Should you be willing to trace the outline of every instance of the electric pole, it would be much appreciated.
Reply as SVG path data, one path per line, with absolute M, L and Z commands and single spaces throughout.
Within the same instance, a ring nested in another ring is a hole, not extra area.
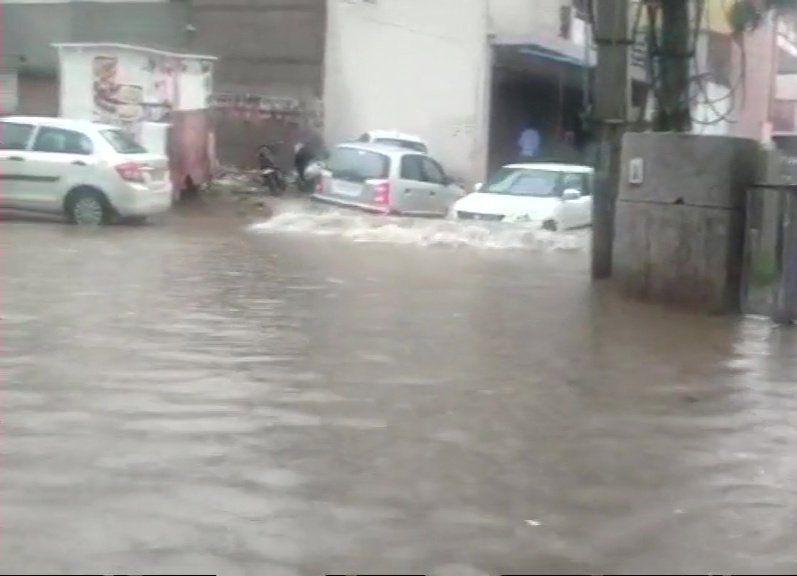
M 622 138 L 628 121 L 630 94 L 629 69 L 630 53 L 634 40 L 629 33 L 629 0 L 595 0 L 595 42 L 597 46 L 597 68 L 595 74 L 595 114 L 599 127 L 600 145 L 596 170 L 596 186 L 593 204 L 592 279 L 603 279 L 611 276 L 616 196 L 620 185 Z
M 661 95 L 655 122 L 655 131 L 666 131 L 687 132 L 691 131 L 691 119 L 689 98 L 690 78 L 690 62 L 691 56 L 689 0 L 667 0 L 661 3 L 662 24 L 661 33 L 661 45 L 659 57 L 661 73 Z

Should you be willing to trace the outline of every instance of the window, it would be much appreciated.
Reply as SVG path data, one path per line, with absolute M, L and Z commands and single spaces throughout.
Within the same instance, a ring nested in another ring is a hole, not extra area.
M 733 82 L 733 50 L 734 40 L 728 35 L 711 32 L 710 31 L 708 41 L 707 67 L 712 81 L 730 87 Z
M 89 155 L 93 152 L 93 145 L 91 141 L 88 137 L 81 133 L 72 131 L 52 128 L 42 127 L 37 134 L 33 150 L 40 152 Z
M 328 170 L 332 172 L 333 178 L 355 182 L 363 182 L 369 179 L 380 179 L 385 178 L 389 175 L 390 160 L 387 156 L 366 150 L 344 147 L 338 147 L 333 150 L 327 165 Z
M 422 158 L 422 163 L 424 175 L 424 181 L 431 183 L 445 185 L 447 180 L 445 174 L 440 166 L 432 160 L 428 158 Z
M 30 125 L 5 122 L 0 122 L 0 149 L 5 150 L 25 150 L 33 132 L 34 127 Z
M 422 163 L 423 157 L 412 155 L 402 157 L 401 172 L 401 178 L 407 180 L 418 181 L 420 182 L 425 181 Z
M 140 154 L 145 153 L 148 151 L 136 142 L 129 134 L 121 130 L 104 130 L 100 132 L 107 142 L 109 142 L 116 152 L 123 154 Z
M 563 191 L 569 189 L 575 189 L 581 192 L 582 196 L 586 196 L 590 195 L 587 177 L 587 175 L 582 173 L 569 173 L 564 175 L 563 179 L 562 188 Z

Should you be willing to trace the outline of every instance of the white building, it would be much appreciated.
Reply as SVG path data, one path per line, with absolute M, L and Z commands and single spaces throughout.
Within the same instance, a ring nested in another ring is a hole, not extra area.
M 350 139 L 369 129 L 395 129 L 417 133 L 429 142 L 432 151 L 453 175 L 472 182 L 483 178 L 490 164 L 499 164 L 510 156 L 522 128 L 530 122 L 545 135 L 578 130 L 584 74 L 586 24 L 578 12 L 579 1 L 560 0 L 329 0 L 326 44 L 324 93 L 326 137 L 330 143 Z

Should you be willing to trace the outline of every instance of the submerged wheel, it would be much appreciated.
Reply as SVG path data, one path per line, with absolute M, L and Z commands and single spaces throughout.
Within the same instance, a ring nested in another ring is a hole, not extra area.
M 558 226 L 555 220 L 548 220 L 543 223 L 542 228 L 549 231 L 555 232 L 558 230 Z
M 90 189 L 82 189 L 74 192 L 70 197 L 67 203 L 66 210 L 69 221 L 77 225 L 92 226 L 97 226 L 108 223 L 111 215 L 111 211 L 106 199 L 100 192 Z

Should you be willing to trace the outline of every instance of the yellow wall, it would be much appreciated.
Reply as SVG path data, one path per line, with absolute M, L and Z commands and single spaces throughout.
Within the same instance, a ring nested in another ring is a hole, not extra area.
M 711 31 L 730 35 L 731 31 L 726 14 L 726 9 L 732 5 L 732 0 L 707 0 L 706 5 L 707 14 L 706 15 L 706 21 Z

